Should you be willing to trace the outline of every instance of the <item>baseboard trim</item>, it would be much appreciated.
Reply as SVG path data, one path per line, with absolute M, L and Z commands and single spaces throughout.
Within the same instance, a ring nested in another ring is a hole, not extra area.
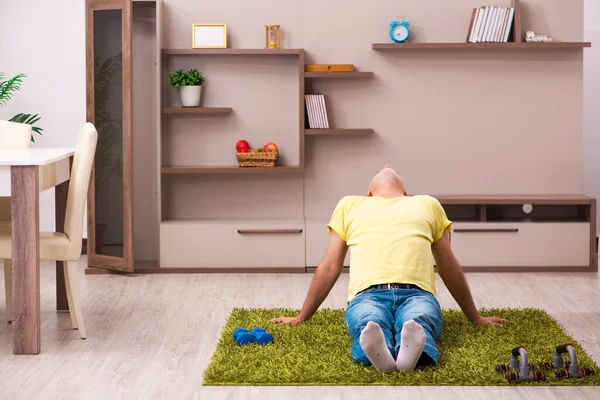
M 242 267 L 238 268 L 232 267 L 199 267 L 187 268 L 148 266 L 144 266 L 140 265 L 135 267 L 133 272 L 116 271 L 93 267 L 88 267 L 84 270 L 86 275 L 120 274 L 121 275 L 144 274 L 227 274 L 235 273 L 237 274 L 244 273 L 273 273 L 282 274 L 291 273 L 295 274 L 304 273 L 315 273 L 317 267 L 266 268 L 262 267 Z M 559 267 L 463 267 L 464 273 L 529 273 L 542 272 L 546 273 L 550 272 L 559 273 L 571 272 L 575 273 L 598 272 L 598 267 Z M 341 273 L 349 273 L 349 267 L 344 267 Z
M 484 267 L 476 266 L 474 267 L 464 267 L 462 268 L 465 273 L 484 273 L 488 272 L 495 273 L 516 273 L 521 272 L 525 273 L 540 272 L 572 272 L 576 273 L 591 272 L 597 272 L 597 266 L 577 267 L 562 266 L 540 267 L 499 266 L 494 266 Z
M 464 267 L 462 268 L 465 273 L 507 273 L 524 272 L 528 273 L 535 272 L 575 272 L 579 273 L 586 272 L 597 272 L 598 268 L 595 266 L 583 267 L 569 267 L 565 266 L 547 267 L 522 267 L 514 266 L 505 267 L 507 266 L 482 267 L 478 266 L 472 267 Z M 314 273 L 317 268 L 315 267 L 306 267 L 306 273 Z M 341 273 L 345 273 L 349 272 L 349 267 L 344 267 Z
M 248 273 L 292 273 L 296 274 L 301 273 L 306 273 L 306 267 L 292 267 L 282 268 L 274 267 L 270 268 L 260 267 L 242 267 L 238 268 L 232 267 L 225 267 L 221 268 L 217 267 L 198 267 L 188 268 L 152 267 L 136 266 L 133 273 L 128 272 L 108 270 L 100 268 L 88 267 L 84 270 L 86 275 L 119 274 L 125 274 L 129 275 L 134 274 L 188 274 L 209 273 L 213 274 Z

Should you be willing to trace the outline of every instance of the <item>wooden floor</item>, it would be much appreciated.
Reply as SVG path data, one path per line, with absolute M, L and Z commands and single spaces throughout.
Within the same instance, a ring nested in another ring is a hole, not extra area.
M 69 315 L 55 312 L 54 267 L 48 263 L 42 264 L 42 354 L 37 356 L 13 356 L 10 338 L 10 324 L 0 322 L 0 391 L 2 399 L 136 399 L 310 399 L 410 398 L 415 399 L 599 399 L 599 387 L 518 388 L 492 387 L 248 387 L 202 387 L 202 373 L 207 366 L 229 312 L 234 307 L 300 307 L 312 275 L 223 274 L 118 276 L 114 275 L 83 275 L 86 259 L 82 259 L 80 266 L 84 314 L 88 335 L 87 341 L 79 339 L 77 331 L 71 331 Z M 472 273 L 468 276 L 478 307 L 539 307 L 549 311 L 583 346 L 600 364 L 600 285 L 597 273 L 483 274 Z M 323 306 L 341 308 L 345 305 L 347 277 L 344 273 Z M 442 283 L 438 281 L 439 298 L 443 307 L 457 308 Z M 0 290 L 0 316 L 5 310 L 3 283 Z

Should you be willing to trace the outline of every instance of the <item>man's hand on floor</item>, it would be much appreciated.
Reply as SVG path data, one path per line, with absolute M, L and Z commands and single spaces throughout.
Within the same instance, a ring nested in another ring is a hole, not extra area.
M 292 326 L 296 326 L 303 322 L 297 317 L 280 317 L 278 318 L 272 319 L 271 322 L 277 324 L 288 324 Z
M 497 317 L 487 317 L 481 316 L 474 321 L 477 324 L 482 325 L 503 326 L 504 319 Z

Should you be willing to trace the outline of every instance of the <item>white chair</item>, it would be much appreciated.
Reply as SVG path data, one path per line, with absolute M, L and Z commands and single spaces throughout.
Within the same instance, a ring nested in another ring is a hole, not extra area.
M 0 120 L 0 148 L 7 149 L 11 149 L 30 148 L 31 144 L 32 129 L 31 125 L 2 120 Z M 0 197 L 0 229 L 10 229 L 11 225 L 11 197 Z M 8 294 L 12 283 L 11 264 L 11 259 L 4 259 L 4 271 L 6 291 Z M 13 313 L 8 302 L 7 303 L 6 310 L 7 314 Z
M 73 328 L 79 330 L 81 338 L 86 338 L 81 306 L 78 281 L 78 261 L 81 257 L 84 214 L 98 136 L 96 129 L 91 123 L 86 123 L 79 131 L 71 170 L 66 207 L 64 233 L 52 232 L 40 232 L 40 260 L 48 260 L 63 261 L 68 304 L 70 312 Z M 9 264 L 6 260 L 11 258 L 12 246 L 11 231 L 7 229 L 0 229 L 0 258 L 5 259 L 5 270 Z M 12 310 L 12 287 L 7 285 L 6 296 L 7 310 Z M 7 311 L 9 322 L 13 316 Z

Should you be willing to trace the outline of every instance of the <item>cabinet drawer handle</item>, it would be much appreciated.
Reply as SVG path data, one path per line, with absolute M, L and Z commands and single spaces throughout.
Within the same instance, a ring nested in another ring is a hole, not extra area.
M 302 233 L 303 229 L 239 229 L 236 231 L 240 234 L 276 234 L 283 233 L 281 234 L 292 233 Z
M 453 230 L 455 231 L 453 232 L 460 233 L 517 233 L 519 228 L 466 228 L 458 228 Z

